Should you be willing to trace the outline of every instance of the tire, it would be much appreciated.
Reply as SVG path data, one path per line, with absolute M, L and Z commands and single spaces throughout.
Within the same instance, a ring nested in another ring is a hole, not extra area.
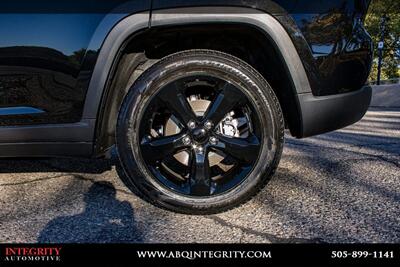
M 161 60 L 143 73 L 130 89 L 121 106 L 117 126 L 116 138 L 118 154 L 125 173 L 121 178 L 127 186 L 145 200 L 159 207 L 175 212 L 189 214 L 212 214 L 222 212 L 241 205 L 257 194 L 268 182 L 275 171 L 280 160 L 284 141 L 284 121 L 279 103 L 272 89 L 265 79 L 252 67 L 238 58 L 220 52 L 208 50 L 190 50 L 171 55 Z M 167 134 L 168 124 L 174 119 L 176 129 L 172 134 Z M 202 111 L 196 111 L 192 104 L 206 103 Z M 172 166 L 179 167 L 176 172 L 172 171 Z M 178 158 L 177 151 L 185 157 Z

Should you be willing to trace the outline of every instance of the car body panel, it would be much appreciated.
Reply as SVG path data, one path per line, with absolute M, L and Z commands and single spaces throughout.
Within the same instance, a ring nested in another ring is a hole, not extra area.
M 151 0 L 121 1 L 94 1 L 90 0 L 76 1 L 63 0 L 59 1 L 25 1 L 17 0 L 15 1 L 3 1 L 0 5 L 0 35 L 3 36 L 0 41 L 0 108 L 6 108 L 24 106 L 42 111 L 38 113 L 5 114 L 6 109 L 1 114 L 0 125 L 24 125 L 54 123 L 73 123 L 81 120 L 88 89 L 99 51 L 109 32 L 119 21 L 128 15 L 150 10 Z

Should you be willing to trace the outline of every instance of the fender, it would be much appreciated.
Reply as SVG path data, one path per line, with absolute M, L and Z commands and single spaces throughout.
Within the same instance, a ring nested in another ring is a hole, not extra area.
M 263 32 L 276 46 L 282 58 L 286 65 L 287 71 L 292 81 L 295 95 L 307 93 L 311 93 L 311 88 L 303 65 L 299 55 L 289 35 L 280 23 L 271 15 L 258 10 L 248 8 L 234 7 L 213 7 L 213 14 L 209 13 L 210 9 L 205 7 L 183 8 L 159 10 L 155 11 L 151 14 L 151 27 L 169 26 L 202 23 L 215 23 L 234 22 L 249 25 L 257 28 Z M 146 29 L 147 25 L 146 14 L 141 13 L 130 16 L 124 19 L 117 24 L 109 34 L 103 45 L 98 58 L 88 92 L 83 115 L 83 119 L 103 118 L 102 114 L 98 114 L 101 109 L 102 98 L 106 95 L 107 85 L 108 79 L 112 70 L 114 61 L 117 57 L 119 52 L 125 41 L 129 39 L 134 33 Z M 96 143 L 95 154 L 100 155 L 112 144 L 104 143 L 101 139 L 97 140 L 102 129 L 96 128 Z M 300 110 L 300 105 L 297 106 L 298 110 Z
M 306 73 L 299 55 L 288 34 L 279 22 L 275 18 L 268 14 L 254 9 L 235 7 L 213 7 L 213 14 L 207 14 L 210 9 L 206 7 L 199 7 L 195 8 L 187 8 L 169 9 L 153 12 L 151 16 L 151 27 L 166 26 L 199 23 L 212 23 L 235 22 L 250 25 L 256 27 L 265 32 L 267 38 L 271 38 L 277 47 L 287 67 L 295 88 L 298 94 L 311 92 L 311 88 Z M 118 23 L 108 35 L 99 54 L 87 94 L 83 115 L 83 119 L 96 119 L 100 102 L 106 88 L 106 84 L 113 65 L 114 61 L 125 41 L 135 33 L 148 27 L 148 12 L 129 16 Z
M 148 11 L 142 13 L 138 13 L 125 18 L 115 25 L 104 41 L 96 62 L 89 86 L 85 102 L 82 118 L 83 120 L 88 119 L 96 119 L 100 102 L 106 87 L 107 82 L 116 58 L 122 46 L 127 39 L 136 32 L 145 29 L 149 27 L 149 19 L 150 15 Z

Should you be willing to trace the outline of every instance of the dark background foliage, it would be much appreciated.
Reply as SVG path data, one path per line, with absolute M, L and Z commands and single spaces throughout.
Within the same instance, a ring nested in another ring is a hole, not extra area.
M 375 43 L 375 58 L 373 68 L 370 77 L 371 82 L 377 79 L 378 52 L 377 45 L 380 39 L 380 20 L 382 16 L 386 14 L 389 19 L 386 24 L 385 47 L 383 56 L 382 79 L 386 79 L 399 78 L 400 76 L 400 4 L 400 0 L 373 0 L 370 7 L 365 23 L 367 30 L 371 35 Z

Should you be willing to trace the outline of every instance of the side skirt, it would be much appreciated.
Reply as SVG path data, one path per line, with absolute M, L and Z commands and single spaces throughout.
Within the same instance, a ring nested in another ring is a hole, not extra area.
M 90 157 L 93 152 L 93 141 L 95 120 L 84 120 L 80 122 L 68 124 L 49 124 L 29 126 L 20 126 L 0 127 L 0 157 L 64 157 Z
M 0 143 L 0 158 L 30 157 L 90 157 L 92 153 L 93 143 L 84 142 L 66 143 L 62 143 L 37 142 L 33 143 Z

